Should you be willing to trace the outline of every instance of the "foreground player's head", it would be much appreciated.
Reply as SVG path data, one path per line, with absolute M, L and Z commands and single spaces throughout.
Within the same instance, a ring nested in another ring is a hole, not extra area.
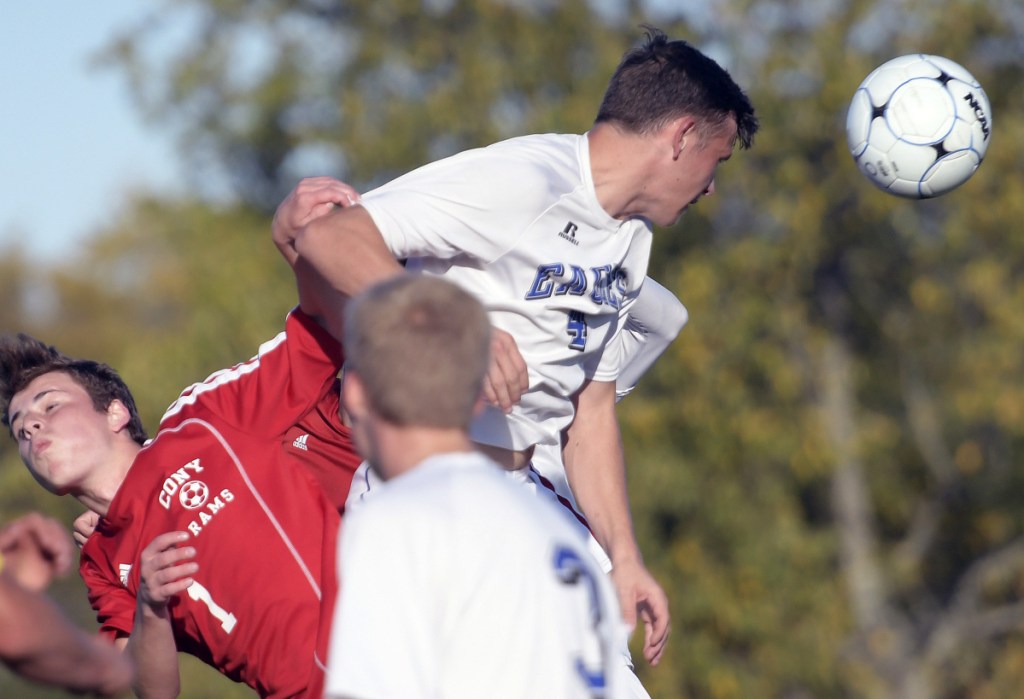
M 377 284 L 351 300 L 347 307 L 344 330 L 347 376 L 355 374 L 364 392 L 368 409 L 378 418 L 396 426 L 467 430 L 482 392 L 482 383 L 489 361 L 490 325 L 482 305 L 472 296 L 452 283 L 433 277 L 402 275 Z
M 596 123 L 608 122 L 625 131 L 641 135 L 653 133 L 683 115 L 695 118 L 698 133 L 703 142 L 735 121 L 738 141 L 744 149 L 750 146 L 758 125 L 751 102 L 727 72 L 712 59 L 683 40 L 670 40 L 658 29 L 648 26 L 646 39 L 642 45 L 626 53 L 611 79 L 598 112 Z

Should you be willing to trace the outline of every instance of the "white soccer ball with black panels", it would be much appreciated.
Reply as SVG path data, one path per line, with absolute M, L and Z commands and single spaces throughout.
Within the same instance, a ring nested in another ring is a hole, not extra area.
M 962 184 L 973 175 L 985 156 L 991 137 L 992 121 L 989 101 L 982 87 L 966 69 L 951 60 L 935 55 L 913 54 L 892 59 L 872 71 L 859 86 L 848 109 L 846 129 L 850 150 L 861 172 L 873 183 L 886 192 L 903 197 L 918 199 L 940 196 Z

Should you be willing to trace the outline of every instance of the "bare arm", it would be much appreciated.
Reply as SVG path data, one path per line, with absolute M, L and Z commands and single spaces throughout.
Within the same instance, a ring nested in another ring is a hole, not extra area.
M 294 240 L 294 249 L 338 292 L 349 297 L 363 290 L 375 282 L 403 272 L 403 268 L 387 248 L 379 230 L 366 210 L 359 206 L 340 209 L 335 209 L 323 216 L 312 221 L 298 232 Z
M 351 186 L 329 177 L 304 178 L 281 203 L 275 213 L 272 226 L 273 240 L 282 255 L 292 268 L 296 278 L 300 309 L 315 319 L 338 339 L 342 340 L 342 318 L 346 296 L 335 291 L 325 278 L 318 273 L 308 260 L 300 256 L 294 245 L 297 234 L 312 221 L 325 215 L 336 208 L 354 206 L 359 200 L 359 195 Z
M 577 410 L 575 419 L 568 431 L 564 453 L 566 473 L 570 486 L 598 541 L 612 561 L 612 576 L 625 620 L 631 627 L 635 626 L 638 616 L 645 622 L 644 654 L 650 664 L 658 664 L 668 635 L 669 614 L 667 596 L 644 566 L 634 533 L 628 499 L 624 459 L 615 407 L 615 384 L 611 382 L 588 381 L 577 395 Z
M 22 587 L 7 574 L 0 574 L 0 659 L 16 673 L 31 680 L 62 687 L 75 692 L 93 692 L 110 697 L 128 689 L 132 680 L 131 661 L 112 645 L 77 628 L 50 599 L 41 593 Z
M 132 633 L 127 642 L 126 650 L 135 663 L 138 672 L 134 687 L 137 696 L 144 699 L 176 698 L 180 691 L 180 679 L 177 650 L 167 606 L 171 599 L 188 588 L 193 582 L 192 576 L 198 569 L 198 565 L 190 560 L 195 554 L 194 547 L 182 546 L 189 538 L 188 532 L 170 532 L 157 536 L 140 554 L 140 584 L 136 614 Z
M 0 576 L 0 659 L 15 672 L 30 679 L 80 692 L 95 692 L 105 695 L 112 695 L 127 689 L 132 679 L 131 663 L 112 646 L 79 630 L 42 591 L 55 575 L 61 575 L 69 569 L 74 548 L 68 533 L 59 522 L 38 513 L 30 513 L 6 525 L 0 533 L 0 551 L 3 555 Z

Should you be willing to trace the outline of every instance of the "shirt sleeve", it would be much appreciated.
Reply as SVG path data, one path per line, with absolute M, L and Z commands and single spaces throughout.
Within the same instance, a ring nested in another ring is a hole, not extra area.
M 87 587 L 89 601 L 97 615 L 100 634 L 111 640 L 121 637 L 130 636 L 133 628 L 136 605 L 136 599 L 125 587 L 104 574 L 103 569 L 91 556 L 87 544 L 81 553 L 80 574 Z
M 538 213 L 538 204 L 550 196 L 552 174 L 536 164 L 517 158 L 506 150 L 486 148 L 468 151 L 421 167 L 363 196 L 362 203 L 375 222 L 392 254 L 399 259 L 422 257 L 448 259 L 463 255 L 485 262 L 492 262 L 514 246 L 518 238 L 509 236 L 508 231 L 526 231 Z
M 262 435 L 282 434 L 316 406 L 326 392 L 332 389 L 343 362 L 341 346 L 330 334 L 308 315 L 297 308 L 288 315 L 285 331 L 261 346 L 256 356 L 246 362 L 213 374 L 204 381 L 187 388 L 165 414 L 161 422 L 161 429 L 193 416 L 213 417 L 246 433 Z M 276 410 L 267 410 L 268 405 L 276 405 Z
M 615 380 L 617 399 L 621 399 L 631 392 L 640 379 L 677 336 L 688 321 L 688 310 L 667 288 L 646 277 L 635 302 L 629 308 L 623 324 L 607 344 L 595 375 L 596 380 Z

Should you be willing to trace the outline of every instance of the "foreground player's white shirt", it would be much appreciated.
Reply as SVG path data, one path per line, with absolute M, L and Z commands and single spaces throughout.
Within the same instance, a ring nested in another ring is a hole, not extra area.
M 380 230 L 389 249 L 411 269 L 444 276 L 474 294 L 487 308 L 493 325 L 512 334 L 529 369 L 529 389 L 509 415 L 490 407 L 474 423 L 470 435 L 477 442 L 519 450 L 539 443 L 558 444 L 560 432 L 573 420 L 572 397 L 588 378 L 615 380 L 617 368 L 602 365 L 603 347 L 623 321 L 622 312 L 633 302 L 645 277 L 652 235 L 648 224 L 640 220 L 619 221 L 611 217 L 598 202 L 591 175 L 587 135 L 546 134 L 516 138 L 433 162 L 364 195 L 361 202 Z
M 625 668 L 616 654 L 625 634 L 613 591 L 562 512 L 510 483 L 496 465 L 476 453 L 438 455 L 385 484 L 372 498 L 345 516 L 339 547 L 340 591 L 334 614 L 328 667 L 327 696 L 361 699 L 426 698 L 507 699 L 621 697 Z

